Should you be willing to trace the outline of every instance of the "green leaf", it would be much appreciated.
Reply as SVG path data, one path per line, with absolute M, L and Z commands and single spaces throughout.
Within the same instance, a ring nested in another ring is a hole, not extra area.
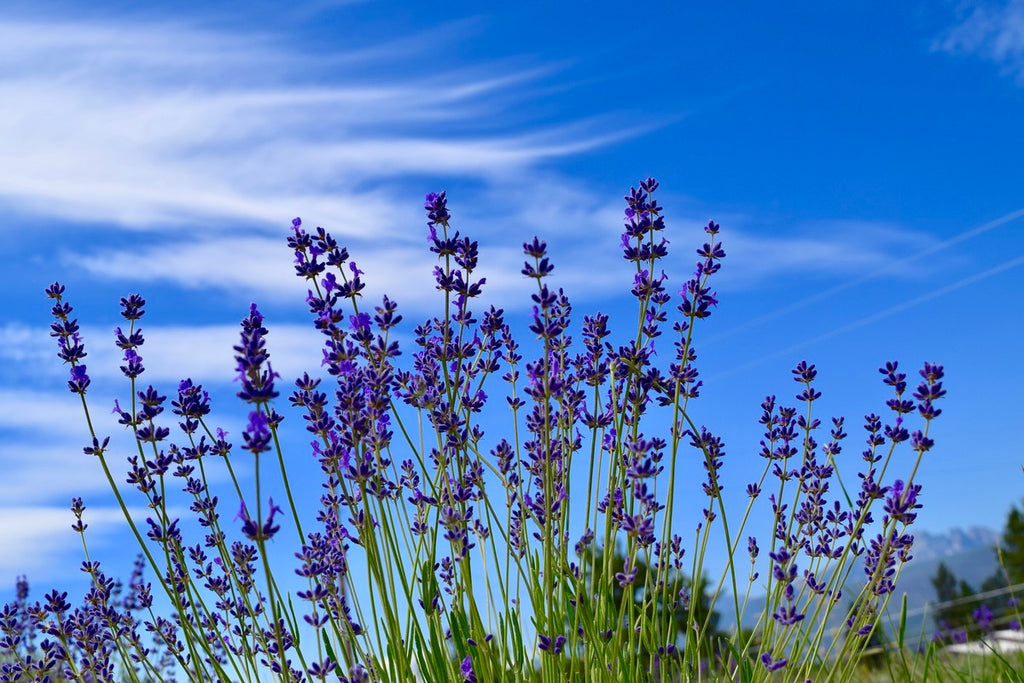
M 719 640 L 729 651 L 733 658 L 738 663 L 739 683 L 748 683 L 753 680 L 753 672 L 750 660 L 748 658 L 741 655 L 736 646 L 731 640 L 723 637 Z
M 325 635 L 324 638 L 325 648 L 329 659 L 336 665 L 335 672 L 339 682 L 341 679 L 341 666 L 336 657 L 331 645 L 329 638 Z
M 338 664 L 338 662 L 331 646 L 329 638 L 325 636 L 324 638 L 325 646 L 326 651 L 329 659 L 336 664 Z
M 423 604 L 423 608 L 426 616 L 431 616 L 437 612 L 437 608 L 433 607 L 433 600 L 435 595 L 439 595 L 438 586 L 432 563 L 428 560 L 424 560 L 420 566 L 420 574 L 421 594 L 420 598 Z
M 897 643 L 900 650 L 902 651 L 904 647 L 905 635 L 907 624 L 907 596 L 905 592 L 902 597 L 898 637 Z

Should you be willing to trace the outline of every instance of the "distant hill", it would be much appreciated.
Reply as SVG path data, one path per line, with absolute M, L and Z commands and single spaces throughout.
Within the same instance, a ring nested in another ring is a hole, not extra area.
M 939 564 L 944 562 L 957 577 L 966 581 L 976 588 L 999 567 L 993 550 L 1000 536 L 997 532 L 985 527 L 971 527 L 967 529 L 954 528 L 944 533 L 914 531 L 915 541 L 912 551 L 913 559 L 902 569 L 897 586 L 897 592 L 890 600 L 889 609 L 894 625 L 898 620 L 902 596 L 906 592 L 908 612 L 907 639 L 912 642 L 918 636 L 927 639 L 934 630 L 927 605 L 935 600 L 935 593 L 930 581 L 937 571 Z M 753 626 L 765 605 L 764 595 L 750 598 L 743 620 L 743 626 L 748 628 Z M 722 617 L 721 624 L 724 629 L 730 629 L 735 621 L 724 607 L 731 603 L 724 595 L 718 603 Z M 845 591 L 849 596 L 856 592 L 857 586 L 848 585 Z M 855 573 L 850 579 L 862 586 L 863 580 Z M 838 627 L 843 615 L 836 615 L 832 625 Z
M 981 583 L 999 568 L 994 549 L 1000 536 L 996 531 L 982 527 L 972 527 L 967 529 L 954 528 L 943 534 L 916 532 L 913 550 L 914 559 L 902 570 L 897 586 L 898 593 L 891 602 L 894 613 L 894 619 L 898 619 L 899 597 L 904 591 L 907 595 L 908 613 L 907 634 L 921 633 L 928 638 L 935 629 L 927 606 L 936 600 L 934 589 L 930 582 L 940 563 L 944 563 L 955 575 L 977 589 Z
M 994 556 L 991 562 L 995 563 L 995 558 L 992 550 L 998 541 L 1000 535 L 995 531 L 986 527 L 975 526 L 967 529 L 955 528 L 941 534 L 919 531 L 914 532 L 915 539 L 913 549 L 914 558 L 923 562 L 936 560 L 940 561 L 984 549 Z M 989 575 L 979 577 L 979 582 Z M 960 571 L 953 570 L 960 577 Z M 965 571 L 970 570 L 965 566 Z M 968 578 L 969 583 L 973 582 Z

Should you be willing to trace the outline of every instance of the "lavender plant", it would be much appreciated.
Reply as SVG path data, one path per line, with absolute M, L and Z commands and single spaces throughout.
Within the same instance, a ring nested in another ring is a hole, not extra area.
M 657 181 L 648 178 L 628 193 L 621 253 L 634 269 L 635 325 L 620 344 L 612 344 L 609 315 L 585 315 L 576 342 L 569 296 L 551 285 L 554 269 L 544 240 L 526 242 L 522 275 L 534 281 L 528 343 L 519 345 L 502 309 L 477 307 L 486 280 L 478 275 L 478 244 L 453 228 L 445 192 L 426 195 L 428 241 L 442 313 L 414 327 L 414 347 L 403 354 L 393 336 L 403 317 L 387 295 L 371 309 L 363 302 L 363 271 L 325 229 L 308 232 L 296 218 L 288 240 L 314 325 L 323 334 L 322 377 L 305 374 L 294 382 L 288 403 L 300 412 L 323 483 L 316 519 L 301 519 L 288 471 L 303 464 L 282 449 L 279 376 L 272 367 L 264 318 L 253 303 L 233 351 L 248 422 L 236 447 L 210 421 L 210 394 L 190 379 L 182 379 L 170 404 L 180 436 L 171 442 L 163 393 L 143 383 L 143 299 L 135 294 L 120 300 L 127 328 L 114 330 L 129 394 L 113 412 L 135 440 L 125 481 L 118 481 L 86 398 L 90 385 L 81 333 L 60 283 L 49 287 L 59 358 L 70 366 L 69 390 L 80 397 L 91 439 L 84 451 L 101 466 L 153 578 L 132 575 L 130 606 L 111 600 L 111 583 L 85 553 L 93 590 L 75 613 L 56 591 L 35 607 L 9 606 L 0 616 L 1 682 L 57 673 L 71 680 L 125 680 L 256 681 L 506 681 L 849 680 L 911 554 L 921 487 L 914 482 L 944 390 L 942 366 L 926 363 L 912 400 L 895 361 L 881 367 L 893 421 L 869 413 L 858 484 L 839 476 L 845 420 L 833 417 L 826 444 L 820 447 L 815 366 L 802 362 L 791 372 L 800 389 L 792 406 L 764 399 L 758 474 L 740 493 L 742 516 L 730 520 L 720 473 L 727 462 L 723 441 L 694 410 L 701 386 L 693 333 L 719 302 L 708 284 L 725 258 L 717 223 L 708 222 L 694 271 L 678 291 L 670 292 L 661 266 L 669 250 Z M 754 591 L 768 594 L 755 628 L 716 633 L 716 608 L 741 625 Z M 705 501 L 697 524 L 679 527 L 677 508 L 696 495 Z M 200 532 L 189 539 L 171 501 L 184 495 Z M 298 541 L 291 566 L 267 550 L 286 533 Z M 18 645 L 27 627 L 42 631 L 42 659 Z M 755 504 L 770 507 L 771 529 L 748 530 Z M 231 465 L 241 456 L 253 463 L 253 488 L 247 490 Z M 701 462 L 706 476 L 697 483 L 682 480 L 686 457 Z M 129 511 L 125 483 L 152 513 L 142 521 Z M 706 559 L 718 538 L 726 544 L 726 565 L 716 571 Z M 286 502 L 264 497 L 269 475 L 285 489 Z M 211 475 L 224 471 L 232 484 L 227 494 L 214 492 Z M 82 503 L 75 501 L 76 529 L 85 541 Z M 909 463 L 893 456 L 905 441 L 915 456 Z M 846 627 L 837 633 L 827 626 L 840 611 Z M 922 425 L 912 432 L 907 424 L 916 412 Z M 154 593 L 170 614 L 157 615 Z M 288 591 L 290 570 L 301 587 Z M 491 424 L 507 418 L 505 432 Z

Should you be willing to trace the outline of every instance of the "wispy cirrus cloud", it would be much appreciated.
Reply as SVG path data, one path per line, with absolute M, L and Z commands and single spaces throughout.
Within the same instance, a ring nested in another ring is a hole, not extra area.
M 538 234 L 573 254 L 558 271 L 561 281 L 587 295 L 601 296 L 630 276 L 616 255 L 622 206 L 543 167 L 549 159 L 580 154 L 659 126 L 657 120 L 627 125 L 612 115 L 553 124 L 530 118 L 521 105 L 558 70 L 551 66 L 492 64 L 454 71 L 425 73 L 417 65 L 437 41 L 415 36 L 397 37 L 394 52 L 388 44 L 326 54 L 307 54 L 281 36 L 220 31 L 169 21 L 45 22 L 0 20 L 0 98 L 13 104 L 0 110 L 0 154 L 19 162 L 0 167 L 0 206 L 69 221 L 61 230 L 70 235 L 84 223 L 145 232 L 126 240 L 66 241 L 57 251 L 64 266 L 108 279 L 227 290 L 239 296 L 302 297 L 305 288 L 291 274 L 282 237 L 291 218 L 299 212 L 309 225 L 323 225 L 350 245 L 375 295 L 386 290 L 407 305 L 428 309 L 434 293 L 423 251 L 422 211 L 416 200 L 424 177 L 438 176 L 475 183 L 469 198 L 452 196 L 459 228 L 481 240 L 489 294 L 503 304 L 528 289 L 519 277 L 518 243 Z M 798 265 L 825 271 L 876 261 L 877 246 L 825 234 L 791 241 L 777 235 L 762 239 L 733 231 L 734 254 L 771 248 L 780 258 L 755 258 L 750 283 Z M 691 224 L 697 240 L 704 217 L 689 219 L 673 214 L 674 224 Z
M 27 575 L 35 589 L 58 580 L 64 585 L 81 575 L 78 569 L 83 556 L 79 542 L 76 548 L 75 533 L 70 528 L 75 519 L 67 506 L 20 505 L 0 507 L 0 544 L 5 549 L 0 555 L 0 579 L 10 586 L 15 576 Z M 106 543 L 112 534 L 127 533 L 127 526 L 119 509 L 115 507 L 87 508 L 88 530 L 93 549 Z
M 549 252 L 556 269 L 552 281 L 583 300 L 600 298 L 619 291 L 633 280 L 631 266 L 622 260 L 618 234 L 622 226 L 611 206 L 559 215 L 557 199 L 526 222 L 521 215 L 498 215 L 492 220 L 470 214 L 466 231 L 482 238 L 481 263 L 474 277 L 486 277 L 484 302 L 507 307 L 525 303 L 535 284 L 519 274 L 524 260 L 518 244 L 536 234 L 552 243 Z M 723 217 L 727 230 L 726 242 L 731 266 L 720 282 L 722 289 L 747 289 L 781 277 L 850 277 L 884 267 L 893 260 L 930 248 L 936 239 L 922 231 L 882 221 L 821 221 L 767 234 L 747 216 Z M 296 278 L 281 239 L 217 237 L 193 242 L 167 242 L 144 248 L 112 249 L 83 254 L 67 251 L 61 257 L 66 266 L 82 268 L 97 277 L 169 284 L 185 289 L 217 289 L 246 292 L 262 300 L 300 302 L 308 285 Z M 359 238 L 348 244 L 351 258 L 365 274 L 365 300 L 376 303 L 384 293 L 406 309 L 421 313 L 435 309 L 440 300 L 431 271 L 432 258 L 421 238 L 410 244 L 396 239 L 382 244 Z M 690 275 L 694 250 L 706 236 L 702 230 L 705 220 L 673 216 L 671 281 L 681 283 Z M 923 274 L 929 269 L 918 262 L 889 275 L 908 279 Z
M 1024 86 L 1024 0 L 1008 0 L 1002 3 L 974 3 L 964 17 L 933 42 L 933 49 L 956 55 L 970 55 L 991 61 L 1000 66 L 1004 73 L 1014 76 L 1018 84 Z
M 140 350 L 146 370 L 140 381 L 163 385 L 163 390 L 174 389 L 175 383 L 186 377 L 205 383 L 231 384 L 237 375 L 233 347 L 238 344 L 240 329 L 238 325 L 144 325 L 142 327 L 146 341 Z M 0 375 L 0 380 L 13 375 L 36 378 L 66 374 L 67 370 L 56 357 L 56 347 L 47 329 L 13 323 L 0 326 L 0 362 L 5 366 Z M 324 337 L 311 325 L 277 322 L 269 318 L 267 342 L 275 371 L 290 380 L 308 371 L 313 375 L 319 370 Z M 113 331 L 87 325 L 81 330 L 88 354 L 85 360 L 90 378 L 107 381 L 123 380 L 118 367 L 123 364 L 120 351 L 113 345 Z M 8 400 L 13 408 L 25 392 L 7 392 L 0 388 L 0 407 Z M 0 417 L 0 427 L 16 425 L 15 418 L 25 411 L 13 409 L 8 417 Z M 52 401 L 40 397 L 38 403 L 42 405 Z M 49 384 L 64 387 L 59 381 Z
M 0 20 L 0 98 L 9 103 L 0 113 L 0 155 L 20 162 L 0 168 L 0 201 L 23 210 L 80 221 L 91 220 L 133 228 L 231 221 L 264 227 L 278 225 L 299 207 L 338 230 L 362 231 L 392 227 L 400 221 L 391 190 L 367 184 L 431 173 L 478 178 L 514 173 L 551 158 L 578 153 L 637 133 L 633 128 L 580 121 L 552 125 L 514 126 L 515 104 L 551 70 L 497 65 L 424 75 L 410 56 L 403 68 L 384 75 L 373 71 L 391 60 L 387 45 L 324 56 L 305 54 L 279 37 L 224 33 L 171 22 L 45 22 Z
M 779 278 L 823 278 L 834 282 L 836 278 L 850 278 L 883 268 L 894 260 L 930 248 L 936 241 L 934 237 L 923 231 L 885 221 L 841 220 L 815 221 L 767 233 L 752 226 L 749 218 L 739 217 L 740 224 L 754 229 L 731 230 L 725 241 L 730 261 L 728 269 L 723 269 L 720 287 L 743 290 Z M 889 277 L 910 278 L 924 274 L 929 269 L 919 262 L 888 273 Z
M 63 445 L 50 445 L 42 448 L 37 444 L 13 442 L 0 447 L 0 454 L 5 462 L 5 475 L 0 484 L 0 494 L 5 502 L 0 510 L 12 506 L 38 503 L 42 499 L 65 503 L 70 501 L 73 496 L 89 496 L 107 492 L 108 484 L 94 458 L 83 455 L 81 446 L 67 442 Z

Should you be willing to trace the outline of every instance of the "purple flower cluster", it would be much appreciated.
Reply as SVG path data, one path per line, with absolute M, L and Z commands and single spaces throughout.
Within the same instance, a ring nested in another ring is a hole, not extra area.
M 873 616 L 892 592 L 901 565 L 911 560 L 913 537 L 906 529 L 916 520 L 922 486 L 898 479 L 888 486 L 879 481 L 897 444 L 909 440 L 919 459 L 933 444 L 926 435 L 929 422 L 941 412 L 933 404 L 946 393 L 941 387 L 942 367 L 927 362 L 920 374 L 925 380 L 915 393 L 918 403 L 902 398 L 906 389 L 905 374 L 898 372 L 898 363 L 888 362 L 879 370 L 896 395 L 886 403 L 897 414 L 893 424 L 883 425 L 880 417 L 870 413 L 865 419 L 868 449 L 862 455 L 867 466 L 859 474 L 861 484 L 853 499 L 839 480 L 843 496 L 829 500 L 830 489 L 837 480 L 836 463 L 842 449 L 844 419 L 833 418 L 828 442 L 819 450 L 814 434 L 822 422 L 812 416 L 812 405 L 823 395 L 812 386 L 817 374 L 815 367 L 802 361 L 792 371 L 795 381 L 804 386 L 795 398 L 807 406 L 803 415 L 795 408 L 777 406 L 775 396 L 768 396 L 762 404 L 765 433 L 759 454 L 766 460 L 766 470 L 778 483 L 778 491 L 768 496 L 774 518 L 769 589 L 770 604 L 774 605 L 771 617 L 783 634 L 809 617 L 823 622 L 842 595 L 842 584 L 834 579 L 853 558 L 861 558 L 869 585 L 855 600 L 846 623 L 860 636 L 868 636 L 874 628 Z M 871 508 L 874 501 L 882 501 L 884 513 L 879 534 L 865 541 L 865 532 L 875 524 Z M 925 429 L 910 433 L 904 425 L 904 416 L 916 410 L 925 419 Z M 787 664 L 768 649 L 762 649 L 762 663 L 771 671 Z M 764 479 L 747 485 L 748 496 L 756 499 L 764 488 Z M 766 626 L 762 632 L 762 648 L 772 644 L 775 630 Z M 784 493 L 792 481 L 798 486 L 791 503 L 784 502 Z M 756 537 L 747 544 L 753 559 L 757 556 Z M 891 447 L 887 455 L 879 451 L 887 442 Z M 826 601 L 820 608 L 816 595 Z
M 288 506 L 263 498 L 257 473 L 255 515 L 250 513 L 231 465 L 227 433 L 209 426 L 210 397 L 200 384 L 183 378 L 170 405 L 183 439 L 173 444 L 163 414 L 166 395 L 136 383 L 144 375 L 142 319 L 146 302 L 136 294 L 120 300 L 127 328 L 113 332 L 132 394 L 112 411 L 136 438 L 125 480 L 144 497 L 151 514 L 140 527 L 128 520 L 175 611 L 171 618 L 122 616 L 106 608 L 109 582 L 94 564 L 86 567 L 96 586 L 81 617 L 56 593 L 48 605 L 30 609 L 22 598 L 0 614 L 1 648 L 16 653 L 15 663 L 0 665 L 0 681 L 83 662 L 102 680 L 119 637 L 138 644 L 138 629 L 151 633 L 170 666 L 202 680 L 226 680 L 261 667 L 284 680 L 386 681 L 401 646 L 430 647 L 450 657 L 415 659 L 431 679 L 482 681 L 507 664 L 492 641 L 494 625 L 479 605 L 481 568 L 506 594 L 499 611 L 517 611 L 520 586 L 531 604 L 542 668 L 569 665 L 579 653 L 598 653 L 612 678 L 633 666 L 614 652 L 646 657 L 664 677 L 691 673 L 718 650 L 693 641 L 712 637 L 715 619 L 702 613 L 705 550 L 717 524 L 734 558 L 745 536 L 752 585 L 766 566 L 769 607 L 759 625 L 757 659 L 767 673 L 796 667 L 793 637 L 824 621 L 839 601 L 850 562 L 862 562 L 869 587 L 855 598 L 848 623 L 856 634 L 867 636 L 914 544 L 910 528 L 922 505 L 916 467 L 903 479 L 884 478 L 895 445 L 908 441 L 918 460 L 934 446 L 928 430 L 943 395 L 943 367 L 926 362 L 912 400 L 895 361 L 881 368 L 895 420 L 866 415 L 867 445 L 859 486 L 849 491 L 837 471 L 846 435 L 843 418 L 832 418 L 823 437 L 815 366 L 802 360 L 792 371 L 798 407 L 781 406 L 769 395 L 761 405 L 763 472 L 741 490 L 751 507 L 767 492 L 772 527 L 762 538 L 728 526 L 723 469 L 729 463 L 723 438 L 694 420 L 690 402 L 701 395 L 693 326 L 711 315 L 719 300 L 709 284 L 725 256 L 716 222 L 708 222 L 691 277 L 673 288 L 661 266 L 669 252 L 663 208 L 653 196 L 660 184 L 649 177 L 627 193 L 621 245 L 637 307 L 637 329 L 613 344 L 608 314 L 585 315 L 576 341 L 570 298 L 551 283 L 555 272 L 547 242 L 536 237 L 524 243 L 521 275 L 530 282 L 529 341 L 520 347 L 502 309 L 477 305 L 487 281 L 479 275 L 479 244 L 454 229 L 445 191 L 425 196 L 428 248 L 437 258 L 432 274 L 444 312 L 413 327 L 413 348 L 402 351 L 394 337 L 402 316 L 387 295 L 374 305 L 364 301 L 364 273 L 328 232 L 293 221 L 288 243 L 314 325 L 323 336 L 321 375 L 297 378 L 288 402 L 300 411 L 322 478 L 315 530 L 296 529 L 302 541 L 296 557 L 303 621 L 329 644 L 313 656 L 298 650 L 297 614 L 268 572 L 267 542 L 278 537 L 288 508 L 300 526 L 277 433 L 284 418 L 273 405 L 279 396 L 262 313 L 252 303 L 234 347 L 238 392 L 248 411 L 240 445 L 258 466 L 269 452 L 278 456 Z M 680 482 L 676 459 L 688 446 L 704 468 L 692 567 L 684 567 L 683 539 L 672 530 Z M 69 390 L 84 398 L 89 387 L 83 340 L 61 285 L 48 287 L 59 359 L 70 366 Z M 240 504 L 227 529 L 206 476 L 210 455 L 226 466 Z M 165 499 L 170 481 L 178 481 L 204 537 L 193 545 Z M 479 419 L 495 410 L 511 417 L 515 429 L 503 439 L 486 434 Z M 130 611 L 153 602 L 140 570 L 130 581 Z M 109 440 L 93 434 L 85 450 L 105 467 Z M 504 401 L 492 406 L 483 386 L 495 374 L 505 383 Z M 33 627 L 53 637 L 35 650 L 22 645 Z M 587 488 L 581 490 L 571 471 L 580 460 L 590 464 Z M 350 587 L 357 582 L 374 602 L 368 611 Z M 75 530 L 84 535 L 83 504 L 75 501 Z M 672 416 L 667 425 L 648 417 L 660 406 Z M 623 541 L 625 556 L 615 565 L 609 552 Z M 925 426 L 912 432 L 905 423 L 916 412 Z M 389 651 L 374 654 L 370 630 Z M 877 523 L 871 510 L 877 500 L 885 513 Z M 69 655 L 70 643 L 83 650 L 83 659 Z M 425 628 L 411 635 L 401 624 Z M 504 498 L 504 517 L 493 505 Z
M 152 633 L 161 645 L 166 668 L 178 668 L 188 672 L 216 672 L 227 657 L 262 653 L 270 670 L 295 672 L 285 654 L 294 644 L 289 626 L 283 622 L 269 622 L 263 606 L 267 597 L 256 590 L 257 547 L 239 542 L 229 543 L 217 512 L 218 497 L 209 492 L 201 462 L 210 454 L 227 458 L 232 448 L 221 429 L 211 432 L 204 419 L 210 414 L 210 395 L 190 378 L 181 381 L 171 406 L 187 444 L 167 443 L 171 429 L 160 424 L 166 399 L 154 386 L 136 390 L 136 383 L 145 371 L 140 351 L 145 339 L 137 324 L 144 314 L 145 301 L 136 294 L 121 299 L 122 316 L 130 327 L 114 329 L 115 343 L 123 353 L 122 374 L 130 381 L 133 392 L 128 410 L 115 400 L 113 411 L 119 423 L 131 429 L 139 449 L 129 457 L 126 482 L 143 494 L 154 515 L 145 519 L 145 529 L 131 528 L 149 539 L 167 559 L 158 578 L 177 611 L 176 619 L 142 619 L 129 625 Z M 235 349 L 241 388 L 237 395 L 254 406 L 243 434 L 244 449 L 256 454 L 269 450 L 274 431 L 283 419 L 268 403 L 278 395 L 273 384 L 277 375 L 270 366 L 261 314 L 254 305 L 242 324 L 241 342 Z M 82 365 L 75 365 L 86 355 L 76 321 L 68 319 L 72 308 L 61 300 L 65 288 L 55 282 L 46 292 L 54 300 L 52 333 L 58 338 L 58 354 L 73 366 L 71 390 L 82 395 L 90 383 Z M 168 474 L 182 482 L 181 489 L 192 501 L 189 507 L 206 533 L 203 543 L 186 547 L 179 519 L 169 517 L 164 497 Z M 280 528 L 274 517 L 282 511 L 271 499 L 267 518 L 260 523 L 251 519 L 243 501 L 236 519 L 241 535 L 259 544 L 273 537 Z M 192 601 L 187 586 L 195 581 L 213 596 L 212 612 Z M 103 458 L 110 441 L 94 436 L 85 453 Z M 87 526 L 81 519 L 84 507 L 78 498 L 72 508 L 77 519 L 74 528 L 82 534 Z M 149 607 L 149 586 L 135 592 L 133 605 Z M 120 630 L 103 635 L 108 657 Z M 194 658 L 195 646 L 207 653 L 206 664 Z M 90 565 L 90 572 L 98 573 L 98 565 Z M 143 652 L 135 666 L 146 659 Z
M 79 606 L 74 608 L 67 600 L 68 592 L 53 590 L 46 594 L 43 602 L 29 602 L 29 585 L 24 576 L 18 580 L 15 600 L 0 608 L 0 681 L 114 680 L 115 671 L 126 662 L 117 653 L 119 646 L 149 659 L 149 674 L 174 681 L 174 667 L 178 662 L 167 643 L 159 639 L 147 644 L 144 634 L 148 628 L 136 617 L 152 607 L 151 585 L 143 580 L 141 563 L 137 563 L 126 586 L 106 576 L 95 562 L 82 562 L 82 571 L 88 575 L 90 587 Z M 80 521 L 86 507 L 77 498 L 71 508 L 77 520 L 75 528 L 81 534 L 87 525 Z M 135 673 L 143 671 L 136 660 Z
M 45 289 L 46 296 L 56 301 L 51 308 L 51 315 L 56 319 L 51 325 L 50 336 L 57 338 L 58 356 L 65 364 L 71 364 L 68 386 L 71 392 L 84 396 L 91 382 L 87 372 L 87 366 L 80 362 L 87 354 L 84 348 L 77 319 L 69 318 L 73 310 L 71 305 L 63 301 L 64 286 L 55 282 Z

